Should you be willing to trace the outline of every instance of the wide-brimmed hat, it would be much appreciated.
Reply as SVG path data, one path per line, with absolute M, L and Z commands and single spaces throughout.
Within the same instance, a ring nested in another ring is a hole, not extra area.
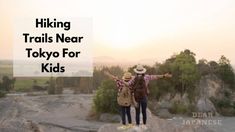
M 122 78 L 124 80 L 131 80 L 132 78 L 132 74 L 129 72 L 125 72 Z
M 143 74 L 147 71 L 146 70 L 142 65 L 138 64 L 134 70 L 135 73 L 139 74 Z

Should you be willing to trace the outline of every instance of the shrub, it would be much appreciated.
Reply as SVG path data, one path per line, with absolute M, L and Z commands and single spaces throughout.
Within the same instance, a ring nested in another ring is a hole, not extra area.
M 219 100 L 217 102 L 217 106 L 220 108 L 227 108 L 231 107 L 231 101 L 227 98 L 223 98 L 225 99 Z
M 153 88 L 149 88 L 150 92 L 149 99 L 152 100 L 156 100 L 154 99 L 159 100 L 161 94 L 159 88 L 157 87 L 151 87 Z
M 178 102 L 174 102 L 172 107 L 170 108 L 170 112 L 174 114 L 184 114 L 188 112 L 188 106 L 185 105 L 185 104 Z
M 7 92 L 1 91 L 0 92 L 0 98 L 5 97 L 6 93 Z
M 220 100 L 219 100 L 215 98 L 211 98 L 211 100 L 215 105 L 216 108 L 218 112 L 219 113 L 224 116 L 234 116 L 235 114 L 235 107 L 234 102 L 233 102 L 228 98 L 224 98 Z
M 116 86 L 114 81 L 110 80 L 104 80 L 101 85 L 98 89 L 95 96 L 93 101 L 94 103 L 94 108 L 97 113 L 117 113 L 119 112 L 119 108 L 116 100 L 117 94 Z

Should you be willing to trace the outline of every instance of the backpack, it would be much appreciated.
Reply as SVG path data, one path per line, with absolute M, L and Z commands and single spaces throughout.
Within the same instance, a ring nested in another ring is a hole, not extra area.
M 146 81 L 142 78 L 143 79 L 135 79 L 135 82 L 133 87 L 135 100 L 138 102 L 139 101 L 144 98 L 147 94 L 147 88 L 145 82 Z
M 130 106 L 131 104 L 132 99 L 131 90 L 130 91 L 129 87 L 125 86 L 123 88 L 122 87 L 118 93 L 117 97 L 117 101 L 120 106 Z

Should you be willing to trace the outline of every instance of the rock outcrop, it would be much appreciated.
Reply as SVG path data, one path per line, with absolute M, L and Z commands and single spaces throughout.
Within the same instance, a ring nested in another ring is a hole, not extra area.
M 216 109 L 214 105 L 209 99 L 205 97 L 202 97 L 198 100 L 197 105 L 197 111 L 200 112 L 211 112 L 216 113 Z
M 104 124 L 103 122 L 91 121 L 86 120 L 88 114 L 91 108 L 93 95 L 88 95 L 82 94 L 78 95 L 70 94 L 64 95 L 46 95 L 34 96 L 18 95 L 14 95 L 3 98 L 1 98 L 0 103 L 0 132 L 94 132 L 98 130 Z
M 124 130 L 126 132 L 217 132 L 213 130 L 206 127 L 207 126 L 193 125 L 178 125 L 167 120 L 158 118 L 158 117 L 150 115 L 152 114 L 148 112 L 148 118 L 147 125 L 147 129 L 143 129 L 140 127 L 141 128 L 134 127 Z M 99 132 L 121 132 L 121 130 L 118 130 L 117 127 L 121 125 L 117 123 L 109 123 L 109 124 L 102 125 L 98 131 Z M 133 112 L 132 110 L 132 114 L 133 116 Z
M 197 105 L 196 105 L 198 112 L 212 112 L 217 113 L 214 105 L 209 98 L 219 96 L 220 93 L 219 92 L 221 89 L 221 83 L 219 79 L 215 76 L 209 75 L 205 76 L 203 76 L 200 81 L 199 84 L 198 89 L 199 87 L 199 97 L 197 101 Z

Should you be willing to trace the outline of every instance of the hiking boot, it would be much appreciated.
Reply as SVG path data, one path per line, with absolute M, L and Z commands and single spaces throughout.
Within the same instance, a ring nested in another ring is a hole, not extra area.
M 127 127 L 130 128 L 134 127 L 134 125 L 132 124 L 128 124 Z

